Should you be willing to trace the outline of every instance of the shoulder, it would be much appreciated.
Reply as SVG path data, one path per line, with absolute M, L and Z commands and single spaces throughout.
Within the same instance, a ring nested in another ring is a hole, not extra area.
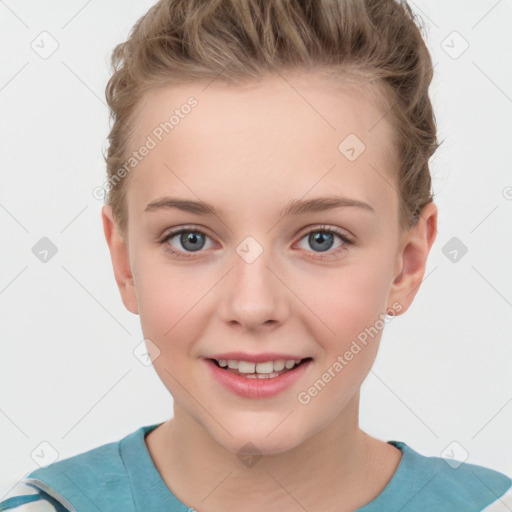
M 34 488 L 24 482 L 18 484 L 9 497 L 0 502 L 0 511 L 12 510 L 15 512 L 68 512 L 68 510 L 63 507 L 50 496 L 43 492 Z
M 44 495 L 49 493 L 62 507 L 62 511 L 87 509 L 91 502 L 111 498 L 129 488 L 128 478 L 120 454 L 120 440 L 99 446 L 87 451 L 55 462 L 45 467 L 38 468 L 24 477 L 23 482 L 35 488 Z
M 127 460 L 132 463 L 138 463 L 130 460 L 143 450 L 145 433 L 156 427 L 158 424 L 141 427 L 120 440 L 104 444 L 83 452 L 55 462 L 47 466 L 38 468 L 31 472 L 23 478 L 22 483 L 31 487 L 54 506 L 57 512 L 63 512 L 79 510 L 90 510 L 92 502 L 102 512 L 123 510 L 123 512 L 133 512 L 134 508 L 130 475 L 125 464 Z M 39 509 L 16 509 L 16 512 L 39 512 Z M 37 501 L 35 497 L 24 499 Z M 47 512 L 55 512 L 52 508 Z M 8 507 L 13 507 L 11 502 Z M 45 508 L 40 512 L 46 512 Z
M 482 512 L 510 512 L 512 509 L 512 489 L 510 489 L 503 494 L 503 495 L 499 497 L 493 502 L 489 506 L 482 510 Z
M 410 494 L 424 506 L 428 505 L 426 509 L 440 511 L 475 511 L 498 512 L 502 508 L 485 508 L 491 506 L 497 506 L 501 499 L 511 499 L 512 487 L 512 481 L 507 475 L 483 466 L 440 457 L 425 456 L 415 451 L 404 443 L 392 441 L 394 445 L 401 449 L 406 462 L 407 472 L 411 473 L 409 478 Z
M 76 511 L 75 505 L 82 504 L 86 498 L 81 490 L 86 490 L 87 494 L 92 496 L 97 492 L 105 493 L 106 489 L 115 492 L 124 484 L 125 472 L 119 453 L 120 440 L 99 446 L 82 453 L 57 461 L 47 466 L 38 468 L 27 474 L 18 484 L 8 498 L 0 502 L 0 511 L 11 509 L 15 512 L 61 512 Z

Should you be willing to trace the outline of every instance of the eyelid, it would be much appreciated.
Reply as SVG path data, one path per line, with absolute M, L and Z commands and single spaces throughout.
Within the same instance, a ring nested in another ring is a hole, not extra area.
M 351 243 L 355 243 L 355 237 L 348 230 L 336 227 L 326 224 L 312 224 L 302 229 L 297 236 L 303 237 L 311 232 L 318 231 L 324 231 L 331 232 L 337 235 Z
M 198 232 L 203 234 L 211 238 L 214 238 L 209 234 L 207 229 L 197 225 L 182 225 L 180 226 L 166 229 L 157 239 L 157 242 L 160 242 L 171 237 L 175 236 L 180 233 L 185 231 Z
M 190 259 L 195 258 L 195 252 L 189 252 L 176 249 L 169 244 L 168 241 L 184 232 L 193 232 L 200 233 L 213 240 L 213 238 L 208 234 L 204 228 L 191 225 L 185 225 L 178 227 L 163 231 L 165 232 L 155 241 L 159 245 L 165 245 L 164 250 L 165 251 L 171 254 L 178 259 Z M 202 253 L 207 251 L 199 250 L 198 253 Z
M 331 233 L 339 237 L 343 243 L 340 247 L 334 249 L 326 252 L 324 257 L 323 252 L 307 251 L 317 256 L 316 259 L 324 259 L 330 257 L 335 257 L 339 251 L 345 249 L 347 245 L 352 245 L 355 243 L 353 235 L 346 230 L 342 230 L 325 224 L 317 224 L 304 227 L 296 236 L 299 237 L 297 242 L 299 242 L 307 235 L 313 232 L 326 232 Z M 208 234 L 206 228 L 195 225 L 183 225 L 178 227 L 167 230 L 157 239 L 157 244 L 163 244 L 183 232 L 195 232 L 200 233 L 213 240 L 213 237 Z M 179 257 L 189 258 L 194 256 L 196 252 L 190 252 L 177 250 L 169 246 L 165 250 Z M 196 253 L 201 253 L 207 251 L 200 250 Z
M 347 239 L 348 241 L 353 242 L 355 237 L 347 229 L 340 230 L 340 228 L 335 228 L 325 224 L 312 224 L 301 229 L 295 236 L 300 236 L 301 238 L 313 231 L 319 231 L 324 230 L 328 232 L 332 232 Z M 171 236 L 175 236 L 184 231 L 193 231 L 201 233 L 211 238 L 214 238 L 208 234 L 207 229 L 197 225 L 184 225 L 178 227 L 165 230 L 163 234 L 158 237 L 157 241 L 160 242 Z
M 326 232 L 338 237 L 341 241 L 341 245 L 339 246 L 324 252 L 317 252 L 310 250 L 306 250 L 307 256 L 300 252 L 298 255 L 301 259 L 319 261 L 336 261 L 340 258 L 341 254 L 348 250 L 350 246 L 355 246 L 355 241 L 352 234 L 348 235 L 338 227 L 332 227 L 325 224 L 320 225 L 311 225 L 305 228 L 305 231 L 302 230 L 297 243 L 299 243 L 308 235 L 315 232 Z

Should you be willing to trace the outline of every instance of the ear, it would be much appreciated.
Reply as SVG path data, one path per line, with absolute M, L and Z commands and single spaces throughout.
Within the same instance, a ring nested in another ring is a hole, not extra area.
M 133 279 L 130 264 L 128 245 L 119 232 L 113 216 L 111 205 L 104 205 L 102 209 L 102 219 L 104 232 L 107 243 L 109 247 L 115 278 L 124 304 L 127 309 L 134 314 L 138 314 L 138 309 Z
M 421 284 L 425 271 L 427 258 L 437 234 L 437 206 L 431 201 L 422 209 L 419 219 L 415 225 L 402 234 L 401 248 L 397 265 L 399 270 L 393 282 L 388 299 L 387 310 L 392 311 L 394 316 L 405 313 L 411 304 Z

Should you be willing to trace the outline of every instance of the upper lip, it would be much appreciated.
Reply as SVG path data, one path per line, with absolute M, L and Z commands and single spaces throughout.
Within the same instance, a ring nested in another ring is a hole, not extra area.
M 279 353 L 269 353 L 251 354 L 240 352 L 227 352 L 229 353 L 215 354 L 207 357 L 208 359 L 223 360 L 232 360 L 252 362 L 256 363 L 272 361 L 279 360 L 301 360 L 306 358 L 301 356 Z

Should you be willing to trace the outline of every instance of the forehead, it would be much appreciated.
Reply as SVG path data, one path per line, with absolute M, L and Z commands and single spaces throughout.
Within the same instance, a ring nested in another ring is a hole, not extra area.
M 361 199 L 384 204 L 396 195 L 396 169 L 392 127 L 386 117 L 386 105 L 377 86 L 349 88 L 317 80 L 311 75 L 289 77 L 279 76 L 243 86 L 236 86 L 217 83 L 196 83 L 162 88 L 148 92 L 138 106 L 133 127 L 131 149 L 136 150 L 145 145 L 151 148 L 133 173 L 127 196 L 137 203 L 139 212 L 150 200 L 178 190 L 189 198 L 207 194 L 212 201 L 234 199 L 234 195 L 246 206 L 252 201 L 270 201 L 274 196 L 280 199 L 300 197 L 309 192 L 331 191 L 352 193 Z

